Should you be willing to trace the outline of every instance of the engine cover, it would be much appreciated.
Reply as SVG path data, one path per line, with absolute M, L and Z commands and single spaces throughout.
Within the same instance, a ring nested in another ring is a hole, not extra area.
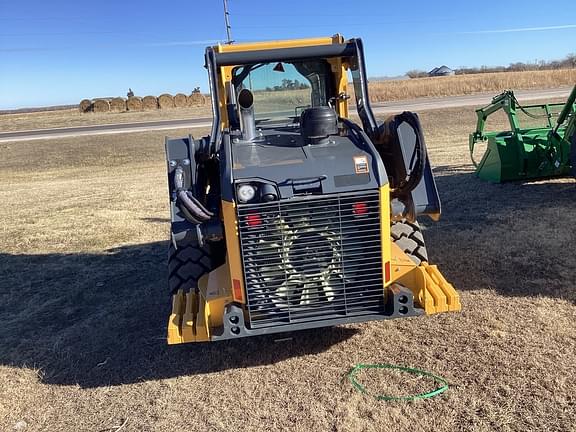
M 386 183 L 387 179 L 382 162 L 371 148 L 371 143 L 356 136 L 331 135 L 320 143 L 309 144 L 296 128 L 285 128 L 278 130 L 267 130 L 263 132 L 263 138 L 260 142 L 246 143 L 239 140 L 232 140 L 231 146 L 232 160 L 232 176 L 236 184 L 246 181 L 264 181 L 275 185 L 278 189 L 280 199 L 290 198 L 296 195 L 325 194 L 375 189 Z

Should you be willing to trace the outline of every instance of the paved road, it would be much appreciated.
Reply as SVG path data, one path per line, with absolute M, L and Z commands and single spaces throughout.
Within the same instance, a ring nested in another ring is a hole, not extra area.
M 183 128 L 193 129 L 210 127 L 211 123 L 211 118 L 199 118 L 195 119 L 185 119 L 99 125 L 19 131 L 0 132 L 0 142 L 33 140 L 51 138 L 60 138 L 93 135 L 117 134 L 150 131 L 156 131 Z M 372 104 L 374 114 L 388 114 L 406 110 L 415 111 L 466 106 L 477 106 L 489 103 L 495 93 L 488 93 L 475 95 L 434 98 L 423 98 Z M 560 98 L 567 97 L 571 89 L 570 87 L 550 90 L 519 90 L 514 92 L 519 100 L 530 100 Z

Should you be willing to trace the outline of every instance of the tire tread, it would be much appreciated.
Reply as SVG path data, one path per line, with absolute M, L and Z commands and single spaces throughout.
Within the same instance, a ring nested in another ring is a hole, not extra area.
M 412 222 L 405 220 L 392 222 L 391 229 L 391 240 L 395 243 L 418 265 L 422 262 L 428 262 L 428 255 L 424 239 L 418 222 Z

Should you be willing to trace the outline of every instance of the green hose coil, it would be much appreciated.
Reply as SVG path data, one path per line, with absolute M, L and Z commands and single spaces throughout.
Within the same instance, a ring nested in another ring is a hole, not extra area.
M 448 383 L 444 378 L 422 370 L 413 368 L 387 364 L 357 364 L 348 372 L 347 377 L 355 388 L 355 389 L 364 394 L 366 394 L 366 388 L 356 380 L 356 374 L 363 369 L 392 369 L 407 372 L 416 375 L 429 377 L 441 385 L 432 391 L 415 395 L 399 396 L 375 395 L 376 400 L 391 401 L 410 401 L 431 398 L 445 392 L 449 387 Z

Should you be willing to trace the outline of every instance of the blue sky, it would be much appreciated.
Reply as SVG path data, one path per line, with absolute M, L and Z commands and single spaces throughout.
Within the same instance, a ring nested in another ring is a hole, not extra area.
M 207 83 L 203 62 L 203 52 L 206 45 L 225 38 L 221 0 L 190 0 L 138 1 L 100 0 L 94 2 L 54 0 L 0 0 L 0 109 L 74 103 L 83 98 L 124 95 L 130 86 L 138 95 L 184 92 L 188 93 L 197 85 L 206 91 Z M 485 0 L 481 2 L 447 0 L 386 2 L 374 0 L 361 1 L 291 0 L 286 2 L 267 0 L 229 0 L 234 39 L 241 41 L 292 38 L 328 35 L 338 32 L 348 37 L 363 37 L 369 76 L 399 75 L 411 69 L 428 69 L 443 64 L 453 67 L 508 64 L 512 62 L 561 58 L 576 50 L 576 1 L 560 0 L 550 4 L 529 0 L 520 2 Z

